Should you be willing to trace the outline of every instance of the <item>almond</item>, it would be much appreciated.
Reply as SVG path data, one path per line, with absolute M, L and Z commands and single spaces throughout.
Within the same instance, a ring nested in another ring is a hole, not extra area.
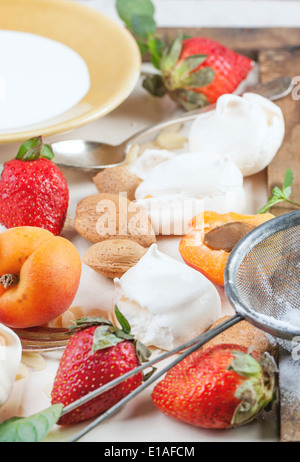
M 156 236 L 146 213 L 140 209 L 132 202 L 121 195 L 106 194 L 96 194 L 83 199 L 78 203 L 74 223 L 75 230 L 86 239 L 94 243 L 101 242 L 108 239 L 129 239 L 134 241 L 145 247 L 149 247 L 156 242 Z
M 92 245 L 83 258 L 83 262 L 97 272 L 107 277 L 111 278 L 120 277 L 140 260 L 147 250 L 136 242 L 126 239 L 119 239 L 115 240 L 108 240 Z
M 263 332 L 246 321 L 242 321 L 237 324 L 231 327 L 224 332 L 220 334 L 210 341 L 204 346 L 205 348 L 213 346 L 217 344 L 235 344 L 243 346 L 247 348 L 253 347 L 257 353 L 262 354 L 267 351 L 267 352 L 272 353 L 273 347 L 268 338 Z M 225 316 L 217 321 L 211 328 L 213 328 L 230 318 L 229 316 Z
M 187 142 L 187 138 L 181 134 L 179 133 L 165 132 L 161 132 L 157 137 L 155 141 L 155 142 L 161 149 L 174 150 L 183 148 L 185 143 Z
M 135 189 L 139 186 L 140 182 L 139 178 L 127 168 L 122 166 L 114 167 L 105 169 L 97 174 L 93 179 L 95 185 L 100 193 L 106 193 L 117 194 L 121 192 L 126 192 L 129 200 L 135 200 Z

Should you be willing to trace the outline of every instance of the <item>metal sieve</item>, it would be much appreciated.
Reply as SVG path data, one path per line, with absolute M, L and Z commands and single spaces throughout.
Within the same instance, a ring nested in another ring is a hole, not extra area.
M 118 411 L 128 402 L 190 354 L 221 333 L 244 319 L 262 330 L 282 339 L 289 340 L 300 334 L 300 211 L 295 211 L 272 219 L 257 227 L 243 238 L 234 248 L 230 254 L 225 270 L 225 290 L 228 299 L 235 309 L 236 314 L 225 322 L 171 351 L 166 352 L 103 386 L 65 407 L 63 411 L 63 415 L 75 409 L 79 406 L 102 394 L 137 373 L 177 353 L 181 353 L 175 360 L 154 374 L 145 382 L 111 408 L 88 425 L 73 438 L 71 442 L 77 441 L 98 425 Z
M 249 233 L 235 246 L 230 255 L 225 270 L 225 286 L 226 296 L 235 309 L 239 317 L 245 319 L 262 330 L 277 337 L 288 340 L 300 335 L 300 211 L 295 211 L 275 218 L 259 226 Z

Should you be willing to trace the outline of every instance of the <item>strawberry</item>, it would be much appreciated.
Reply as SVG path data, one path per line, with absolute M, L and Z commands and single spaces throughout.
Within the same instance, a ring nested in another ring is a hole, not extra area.
M 52 391 L 52 404 L 61 403 L 66 406 L 90 392 L 133 369 L 149 358 L 150 354 L 149 350 L 133 338 L 130 332 L 130 325 L 116 308 L 116 315 L 123 329 L 116 328 L 110 321 L 103 318 L 86 317 L 78 320 L 74 329 L 81 329 L 74 334 L 68 343 L 60 362 Z M 114 405 L 140 385 L 144 379 L 141 372 L 132 377 L 96 398 L 61 417 L 58 423 L 62 425 L 72 424 L 86 420 L 101 414 Z
M 276 367 L 274 360 L 268 354 L 259 359 L 255 353 L 249 354 L 245 348 L 238 345 L 222 344 L 193 353 L 169 371 L 163 380 L 157 384 L 152 393 L 152 399 L 157 408 L 166 414 L 182 421 L 201 427 L 213 429 L 224 429 L 248 423 L 264 408 L 274 399 L 274 374 Z
M 65 220 L 68 206 L 69 194 L 67 182 L 63 174 L 60 170 L 51 160 L 53 157 L 53 152 L 49 145 L 44 145 L 40 136 L 27 141 L 21 146 L 15 159 L 9 161 L 4 163 L 0 181 L 0 223 L 8 228 L 23 226 L 31 226 L 44 228 L 50 231 L 55 235 L 59 235 L 63 227 Z
M 247 76 L 254 63 L 248 58 L 235 52 L 213 40 L 199 37 L 189 38 L 184 39 L 180 35 L 169 47 L 165 49 L 159 64 L 159 68 L 161 71 L 161 76 L 147 76 L 143 84 L 144 87 L 156 96 L 162 96 L 167 93 L 176 101 L 187 110 L 195 109 L 206 105 L 215 103 L 222 94 L 233 93 L 239 85 Z

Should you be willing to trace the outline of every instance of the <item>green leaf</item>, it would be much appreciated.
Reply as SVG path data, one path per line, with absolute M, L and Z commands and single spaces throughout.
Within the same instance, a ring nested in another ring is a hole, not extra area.
M 138 37 L 144 39 L 146 39 L 154 34 L 156 30 L 156 25 L 155 21 L 152 16 L 146 15 L 133 15 L 131 19 L 131 28 L 133 33 Z
M 179 59 L 181 54 L 183 37 L 181 33 L 170 45 L 165 51 L 162 57 L 160 66 L 162 71 L 166 72 L 175 67 L 178 62 Z
M 115 314 L 118 321 L 123 330 L 126 334 L 130 334 L 131 330 L 130 324 L 129 323 L 125 317 L 119 310 L 117 306 L 115 306 Z
M 250 377 L 256 375 L 260 373 L 262 368 L 258 361 L 248 354 L 242 352 L 236 351 L 232 353 L 233 358 L 231 364 L 228 368 L 228 370 L 232 370 L 241 375 L 246 377 Z
M 151 76 L 147 76 L 143 81 L 142 86 L 150 93 L 154 96 L 157 97 L 162 97 L 166 95 L 167 91 L 166 86 L 165 88 L 164 82 L 161 76 L 159 75 L 153 75 Z
M 198 71 L 191 73 L 188 77 L 183 80 L 183 83 L 189 87 L 194 88 L 200 88 L 208 85 L 213 82 L 213 81 L 215 77 L 215 72 L 212 68 L 208 67 L 204 67 Z
M 165 43 L 161 40 L 154 37 L 149 37 L 148 42 L 148 49 L 150 53 L 151 64 L 152 63 L 156 69 L 160 69 L 160 65 L 162 57 L 162 51 L 165 45 Z
M 108 326 L 100 326 L 95 330 L 93 338 L 92 354 L 99 350 L 111 347 L 116 345 L 124 341 L 125 340 L 121 338 L 117 336 L 116 336 L 114 332 L 111 332 Z
M 41 155 L 39 155 L 43 158 L 47 158 L 45 159 L 52 160 L 54 157 L 54 153 L 51 146 L 47 144 L 44 144 L 42 147 L 41 151 Z
M 60 417 L 62 412 L 63 406 L 62 404 L 56 404 L 41 412 L 30 417 L 24 418 L 13 418 L 3 422 L 0 426 L 0 442 L 40 442 L 48 433 L 52 427 L 56 424 Z
M 143 56 L 147 53 L 148 53 L 149 49 L 148 43 L 146 43 L 141 40 L 138 40 L 137 38 L 137 43 L 139 47 L 142 57 Z
M 38 137 L 34 137 L 24 142 L 20 147 L 17 154 L 16 159 L 21 160 L 26 160 L 28 161 L 37 159 L 39 157 L 42 147 L 42 137 L 40 136 Z
M 292 169 L 288 168 L 285 173 L 283 185 L 283 190 L 284 190 L 289 187 L 291 187 L 294 179 L 294 175 Z
M 151 352 L 148 347 L 147 347 L 139 341 L 135 341 L 136 353 L 138 357 L 140 363 L 147 362 L 149 359 L 151 355 Z
M 198 68 L 206 59 L 208 55 L 202 55 L 198 54 L 200 55 L 193 55 L 186 58 L 180 65 L 177 69 L 176 72 L 179 76 L 183 76 Z
M 71 330 L 80 329 L 95 325 L 100 325 L 113 326 L 113 323 L 107 319 L 103 317 L 99 317 L 87 316 L 86 317 L 78 318 L 74 324 L 69 326 L 70 331 Z
M 276 198 L 282 198 L 283 194 L 281 189 L 279 187 L 275 186 L 272 191 L 272 195 Z M 271 198 L 272 200 L 272 197 Z
M 132 16 L 149 16 L 153 17 L 155 10 L 153 3 L 149 0 L 116 0 L 116 8 L 119 16 L 125 23 L 129 29 L 131 29 L 132 23 Z

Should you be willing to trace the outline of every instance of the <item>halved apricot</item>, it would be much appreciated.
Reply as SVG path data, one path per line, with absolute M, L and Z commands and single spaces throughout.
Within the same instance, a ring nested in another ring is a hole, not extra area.
M 229 249 L 233 248 L 236 243 L 247 233 L 252 229 L 269 220 L 275 217 L 271 214 L 244 215 L 234 213 L 220 214 L 210 211 L 206 211 L 194 217 L 189 226 L 188 234 L 184 236 L 179 245 L 179 251 L 184 261 L 190 266 L 202 273 L 213 282 L 219 285 L 224 285 L 224 272 L 227 260 L 230 253 Z

